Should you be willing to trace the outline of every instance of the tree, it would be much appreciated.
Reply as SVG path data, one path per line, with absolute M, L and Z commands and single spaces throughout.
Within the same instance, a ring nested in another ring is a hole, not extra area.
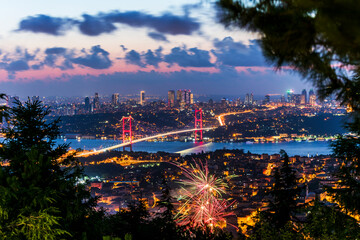
M 339 159 L 339 170 L 335 173 L 335 177 L 339 180 L 337 183 L 339 187 L 336 188 L 328 187 L 326 189 L 332 197 L 335 202 L 336 202 L 349 213 L 356 215 L 360 215 L 360 184 L 359 180 L 360 176 L 360 140 L 358 137 L 348 136 L 346 137 L 340 137 L 337 141 L 333 143 L 333 148 L 335 156 Z
M 243 28 L 249 31 L 259 33 L 260 37 L 260 44 L 267 60 L 278 68 L 285 66 L 293 68 L 305 78 L 313 82 L 322 98 L 334 95 L 345 104 L 349 104 L 355 109 L 359 110 L 360 104 L 360 77 L 360 33 L 359 24 L 360 4 L 355 0 L 259 0 L 253 1 L 219 0 L 219 4 L 222 10 L 222 19 L 224 23 Z
M 360 167 L 359 163 L 360 151 L 359 142 L 360 126 L 360 32 L 359 24 L 360 4 L 355 0 L 261 0 L 253 1 L 219 0 L 219 4 L 222 9 L 222 19 L 224 23 L 234 25 L 259 34 L 260 38 L 259 42 L 267 60 L 278 68 L 286 66 L 298 72 L 305 78 L 315 85 L 321 98 L 334 96 L 344 104 L 349 106 L 353 109 L 348 128 L 355 136 L 341 136 L 333 145 L 334 154 L 339 160 L 340 166 L 335 175 L 338 179 L 338 188 L 325 188 L 342 209 L 340 210 L 352 216 L 360 214 L 360 186 L 359 182 L 360 176 Z
M 316 240 L 325 239 L 333 240 L 352 239 L 359 239 L 360 235 L 360 228 L 358 224 L 354 218 L 350 217 L 343 213 L 335 206 L 327 206 L 317 198 L 316 198 L 312 205 L 307 207 L 306 211 L 307 213 L 307 217 L 306 221 L 303 225 L 303 232 L 307 239 L 312 239 Z
M 0 214 L 0 224 L 3 235 L 10 236 L 17 234 L 20 239 L 33 236 L 29 239 L 42 239 L 45 235 L 40 238 L 36 231 L 42 231 L 55 239 L 58 235 L 64 238 L 79 239 L 84 235 L 91 239 L 95 239 L 100 234 L 94 233 L 95 226 L 89 227 L 95 212 L 96 199 L 92 198 L 84 185 L 77 183 L 83 176 L 83 169 L 73 155 L 66 155 L 68 147 L 66 144 L 55 146 L 55 140 L 60 133 L 58 124 L 60 120 L 49 122 L 46 118 L 50 111 L 42 105 L 40 101 L 28 101 L 23 104 L 19 101 L 15 101 L 15 107 L 8 110 L 10 126 L 3 130 L 5 137 L 0 153 L 1 161 L 8 161 L 10 165 L 0 168 Z
M 274 180 L 273 186 L 267 193 L 269 205 L 268 204 L 268 209 L 258 213 L 255 219 L 255 225 L 249 228 L 251 237 L 250 239 L 273 239 L 274 236 L 283 236 L 285 240 L 288 236 L 293 236 L 288 239 L 296 239 L 299 237 L 293 224 L 297 222 L 296 215 L 299 211 L 299 208 L 297 204 L 297 199 L 302 189 L 299 187 L 295 171 L 291 166 L 289 162 L 289 158 L 287 154 L 283 149 L 280 153 L 282 157 L 283 161 L 282 165 L 276 169 L 273 176 Z

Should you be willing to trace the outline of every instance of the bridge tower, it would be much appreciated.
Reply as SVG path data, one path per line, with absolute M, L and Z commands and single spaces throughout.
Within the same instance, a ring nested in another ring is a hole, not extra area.
M 195 139 L 195 143 L 202 142 L 203 140 L 203 131 L 202 114 L 202 109 L 197 109 L 199 110 L 195 110 Z
M 132 151 L 132 142 L 133 138 L 132 129 L 132 117 L 130 116 L 128 117 L 123 117 L 122 120 L 122 124 L 123 130 L 122 128 L 123 143 L 127 142 L 127 141 L 131 143 L 128 145 L 130 147 L 130 151 Z M 124 146 L 123 149 L 125 152 L 125 147 L 128 147 L 126 146 Z

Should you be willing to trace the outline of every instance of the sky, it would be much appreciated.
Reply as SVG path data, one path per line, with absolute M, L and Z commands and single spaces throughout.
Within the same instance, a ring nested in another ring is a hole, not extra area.
M 276 71 L 264 58 L 258 43 L 259 36 L 233 27 L 226 27 L 219 22 L 214 0 L 108 0 L 104 1 L 92 0 L 64 0 L 60 1 L 38 0 L 34 1 L 19 0 L 7 2 L 0 10 L 0 90 L 8 95 L 27 96 L 89 96 L 97 92 L 101 95 L 109 95 L 113 93 L 132 94 L 145 90 L 148 94 L 159 95 L 166 95 L 168 90 L 191 89 L 194 93 L 205 94 L 243 95 L 249 91 L 257 95 L 282 93 L 291 88 L 298 92 L 304 88 L 308 89 L 312 86 L 290 70 Z

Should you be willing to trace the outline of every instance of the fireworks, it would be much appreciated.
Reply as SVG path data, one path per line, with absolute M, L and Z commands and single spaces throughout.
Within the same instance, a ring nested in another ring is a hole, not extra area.
M 194 226 L 207 227 L 223 227 L 226 223 L 225 217 L 234 214 L 231 212 L 226 211 L 232 203 L 229 204 L 226 200 L 222 199 L 222 194 L 224 194 L 227 186 L 223 179 L 215 177 L 215 175 L 209 173 L 209 170 L 207 164 L 206 165 L 195 163 L 195 165 L 190 165 L 190 170 L 180 166 L 186 178 L 180 182 L 182 184 L 182 188 L 180 192 L 180 205 L 178 209 L 178 213 L 176 216 L 178 223 L 182 225 L 191 224 Z

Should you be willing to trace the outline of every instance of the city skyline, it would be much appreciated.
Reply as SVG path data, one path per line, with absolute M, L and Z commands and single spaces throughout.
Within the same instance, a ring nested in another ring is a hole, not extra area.
M 195 0 L 167 1 L 158 0 L 151 3 L 144 1 L 133 3 L 120 4 L 116 1 L 108 1 L 100 6 L 96 1 L 77 2 L 63 1 L 59 3 L 40 1 L 31 4 L 25 1 L 10 3 L 1 11 L 1 21 L 9 23 L 0 27 L 0 86 L 2 91 L 10 95 L 26 96 L 30 95 L 51 96 L 90 96 L 94 91 L 109 95 L 115 92 L 124 93 L 137 93 L 140 89 L 152 94 L 164 93 L 169 89 L 181 89 L 190 88 L 200 94 L 244 94 L 255 89 L 262 95 L 280 90 L 282 92 L 290 88 L 300 89 L 312 87 L 289 69 L 276 72 L 267 64 L 257 43 L 258 35 L 224 27 L 216 17 L 217 11 L 213 1 L 199 1 Z

